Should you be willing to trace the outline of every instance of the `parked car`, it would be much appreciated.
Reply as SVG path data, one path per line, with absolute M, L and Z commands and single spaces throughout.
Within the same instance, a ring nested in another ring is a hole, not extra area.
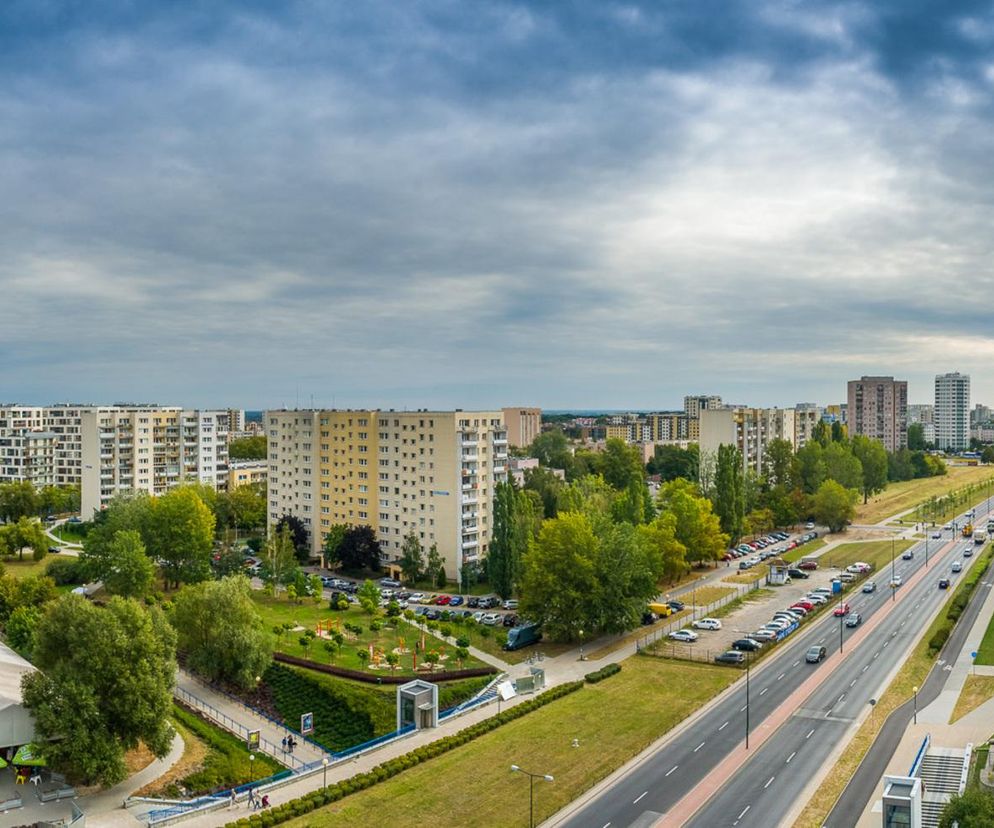
M 802 560 L 798 565 L 798 569 L 809 571 L 818 569 L 818 562 L 811 560 Z
M 807 579 L 810 577 L 808 573 L 804 571 L 797 568 L 791 568 L 787 570 L 787 575 L 793 579 Z
M 409 603 L 416 604 L 420 604 L 425 602 L 425 595 L 419 592 L 411 594 L 408 598 Z
M 400 588 L 402 584 L 398 580 L 386 577 L 380 579 L 379 583 L 381 587 Z
M 502 607 L 506 610 L 516 610 L 518 607 L 518 601 L 514 599 L 508 599 L 503 602 Z
M 501 614 L 492 612 L 483 614 L 479 622 L 488 626 L 494 626 L 501 623 Z
M 424 615 L 428 620 L 439 620 L 441 617 L 441 611 L 437 609 L 433 608 L 428 608 Z
M 733 641 L 732 648 L 735 650 L 747 652 L 754 652 L 762 648 L 762 643 L 757 640 L 750 638 L 744 638 Z
M 776 632 L 770 629 L 762 628 L 750 634 L 749 637 L 761 642 L 768 642 L 776 640 Z
M 680 629 L 672 632 L 668 634 L 668 638 L 672 640 L 687 643 L 692 643 L 698 640 L 699 634 L 690 629 Z
M 814 529 L 814 523 L 810 521 L 808 521 L 805 525 L 805 529 L 809 530 Z
M 697 629 L 708 630 L 718 630 L 722 628 L 722 624 L 719 619 L 711 618 L 701 618 L 693 622 L 692 626 Z
M 671 600 L 666 602 L 669 607 L 675 612 L 679 612 L 685 610 L 685 604 L 677 600 Z
M 938 583 L 939 589 L 948 589 L 950 585 L 950 580 L 947 578 L 941 578 Z
M 462 605 L 464 602 L 464 597 L 457 595 L 452 597 L 449 603 L 450 606 L 454 607 Z
M 735 664 L 743 664 L 746 658 L 745 653 L 735 650 L 730 650 L 715 656 L 714 660 L 716 663 Z
M 471 616 L 476 623 L 482 623 L 482 617 L 487 614 L 482 611 L 475 611 Z M 415 612 L 417 613 L 417 609 Z
M 850 606 L 847 602 L 843 602 L 833 610 L 833 615 L 837 617 L 841 617 L 848 614 L 851 610 Z
M 970 548 L 968 547 L 964 549 L 962 553 L 964 557 L 972 557 L 974 551 Z
M 851 583 L 855 581 L 857 577 L 854 573 L 848 572 L 841 572 L 837 577 L 840 582 L 847 583 Z
M 466 606 L 470 608 L 475 608 L 479 607 L 480 603 L 479 597 L 475 596 L 472 596 L 467 599 Z
M 804 600 L 812 603 L 818 605 L 822 605 L 828 602 L 827 597 L 819 593 L 809 593 L 804 596 Z
M 856 562 L 846 567 L 846 571 L 851 573 L 860 574 L 871 571 L 872 567 L 868 563 L 860 562 Z
M 803 609 L 808 612 L 812 611 L 814 608 L 814 604 L 811 602 L 803 599 L 796 602 L 790 608 L 799 608 Z
M 877 586 L 874 581 L 870 580 L 870 581 L 865 582 L 862 588 L 862 593 L 872 593 L 876 591 Z
M 857 612 L 852 612 L 845 618 L 845 626 L 852 628 L 857 627 L 861 623 L 862 619 L 861 615 Z
M 819 645 L 810 646 L 805 655 L 805 661 L 808 663 L 818 663 L 826 657 L 826 647 Z
M 517 625 L 518 621 L 518 616 L 513 613 L 509 613 L 503 617 L 502 623 L 504 627 L 513 627 Z

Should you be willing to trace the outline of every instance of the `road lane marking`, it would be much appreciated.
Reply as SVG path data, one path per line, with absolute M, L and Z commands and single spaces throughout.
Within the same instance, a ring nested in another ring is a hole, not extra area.
M 805 738 L 805 739 L 809 739 L 813 734 L 814 733 L 814 729 L 811 729 L 807 734 Z
M 702 742 L 695 748 L 693 752 L 698 752 L 705 744 L 705 742 Z
M 785 673 L 781 673 L 778 677 L 777 679 L 778 681 L 783 679 L 785 677 Z
M 648 791 L 645 791 L 634 800 L 633 799 L 633 804 L 637 804 L 643 797 L 647 795 Z
M 775 778 L 775 776 L 771 776 L 764 786 L 764 790 L 768 788 L 771 785 Z
M 792 667 L 795 667 L 799 665 L 800 663 L 800 661 L 798 660 L 793 663 Z
M 725 723 L 721 725 L 718 729 L 718 731 L 720 731 L 726 727 L 729 723 L 727 720 Z
M 678 766 L 679 765 L 674 766 L 663 776 L 667 777 L 677 770 Z
M 739 815 L 737 819 L 737 821 L 742 819 L 745 814 L 747 813 L 751 806 L 752 805 L 747 805 Z
M 823 638 L 818 641 L 817 643 L 819 644 L 823 644 L 826 639 L 824 636 Z
M 883 645 L 885 648 L 889 643 L 889 641 L 885 641 Z
M 836 703 L 837 704 L 841 702 L 845 699 L 846 694 L 844 693 L 840 695 L 840 696 Z
M 879 651 L 875 653 L 874 652 L 873 659 L 875 659 L 879 656 L 880 652 Z
M 743 712 L 747 709 L 746 706 L 742 706 L 744 707 L 740 708 L 740 712 Z
M 851 681 L 850 686 L 851 687 L 853 687 L 855 685 L 856 681 L 855 679 Z
M 788 763 L 793 759 L 796 754 L 796 750 L 787 757 L 786 762 L 787 763 Z
M 765 688 L 758 694 L 761 696 L 767 692 L 769 688 Z
M 863 666 L 861 672 L 865 672 L 868 668 L 869 666 L 868 664 Z

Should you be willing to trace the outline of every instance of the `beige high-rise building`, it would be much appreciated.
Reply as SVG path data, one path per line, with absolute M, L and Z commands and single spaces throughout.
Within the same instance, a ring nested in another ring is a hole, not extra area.
M 815 426 L 821 421 L 821 409 L 813 403 L 800 403 L 795 406 L 794 413 L 794 450 L 802 448 L 812 439 Z
M 722 397 L 715 395 L 689 395 L 684 397 L 684 412 L 686 416 L 692 419 L 699 419 L 702 411 L 719 409 L 723 407 Z
M 494 486 L 507 478 L 508 436 L 501 411 L 446 411 L 317 410 L 313 411 L 266 411 L 264 420 L 268 434 L 270 466 L 268 524 L 273 527 L 285 513 L 298 516 L 309 530 L 313 555 L 319 555 L 329 528 L 335 524 L 368 525 L 376 532 L 386 562 L 398 558 L 405 536 L 414 531 L 425 550 L 436 544 L 449 578 L 459 582 L 464 565 L 483 565 L 492 531 Z
M 700 422 L 700 449 L 702 457 L 716 454 L 720 445 L 732 445 L 738 448 L 742 456 L 744 469 L 751 469 L 758 474 L 763 474 L 766 448 L 773 439 L 785 440 L 796 449 L 795 424 L 795 410 L 774 408 L 761 409 L 740 407 L 727 409 L 706 409 L 701 411 Z
M 197 481 L 223 490 L 227 484 L 227 411 L 186 410 L 177 407 L 139 406 L 120 406 L 106 409 L 85 409 L 81 413 L 82 492 L 82 517 L 87 520 L 118 494 L 144 492 L 154 495 L 164 494 L 171 487 L 186 481 Z
M 541 424 L 542 410 L 538 408 L 512 407 L 504 407 L 502 411 L 510 445 L 519 448 L 524 448 L 530 445 L 541 432 Z
M 863 435 L 882 442 L 886 450 L 892 452 L 907 446 L 907 382 L 895 380 L 892 376 L 866 376 L 848 382 L 848 398 L 847 419 L 850 436 Z

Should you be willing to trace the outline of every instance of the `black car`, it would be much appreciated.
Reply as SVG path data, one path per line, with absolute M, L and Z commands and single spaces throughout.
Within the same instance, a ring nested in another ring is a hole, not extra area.
M 938 589 L 948 589 L 950 585 L 950 580 L 947 578 L 941 578 L 938 583 Z
M 57 554 L 61 552 L 61 547 L 57 546 L 49 546 L 48 548 L 48 552 L 52 554 Z
M 671 600 L 666 603 L 674 612 L 679 612 L 684 610 L 685 606 L 682 602 L 675 600 Z
M 807 579 L 810 577 L 808 573 L 804 571 L 797 568 L 791 568 L 787 570 L 787 575 L 793 579 Z
M 478 608 L 480 601 L 479 597 L 473 596 L 475 597 L 469 597 L 467 601 L 467 607 L 472 608 Z
M 438 609 L 430 608 L 425 613 L 425 617 L 429 620 L 437 620 L 441 618 L 441 613 Z
M 754 639 L 748 638 L 744 638 L 733 641 L 732 646 L 733 649 L 738 651 L 751 652 L 757 651 L 761 648 L 762 644 Z
M 517 625 L 518 621 L 518 616 L 512 613 L 506 614 L 503 619 L 503 627 L 513 627 Z
M 902 554 L 902 560 L 912 560 L 914 556 L 914 552 L 909 549 Z
M 657 619 L 655 615 L 651 612 L 646 612 L 642 614 L 641 623 L 646 626 L 654 624 Z

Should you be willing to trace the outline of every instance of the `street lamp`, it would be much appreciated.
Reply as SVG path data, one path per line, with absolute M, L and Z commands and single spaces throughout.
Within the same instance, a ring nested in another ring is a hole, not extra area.
M 533 788 L 535 779 L 542 779 L 548 782 L 553 782 L 554 778 L 552 775 L 532 773 L 516 765 L 511 765 L 511 771 L 526 774 L 529 778 L 529 808 L 530 812 L 529 827 L 534 828 Z
M 583 631 L 581 628 L 578 632 L 580 642 L 579 651 L 579 660 L 584 661 L 583 647 L 582 642 L 583 635 Z
M 745 730 L 745 746 L 748 751 L 749 748 L 750 718 L 750 660 L 748 652 L 746 655 L 746 681 Z
M 892 536 L 892 576 L 890 585 L 892 594 L 892 600 L 896 601 L 896 585 L 895 562 L 895 542 Z
M 326 776 L 329 763 L 328 756 L 324 755 L 321 760 L 323 769 L 323 787 L 327 787 Z
M 919 690 L 918 686 L 913 686 L 914 702 L 914 714 L 913 723 L 917 725 L 917 695 Z

